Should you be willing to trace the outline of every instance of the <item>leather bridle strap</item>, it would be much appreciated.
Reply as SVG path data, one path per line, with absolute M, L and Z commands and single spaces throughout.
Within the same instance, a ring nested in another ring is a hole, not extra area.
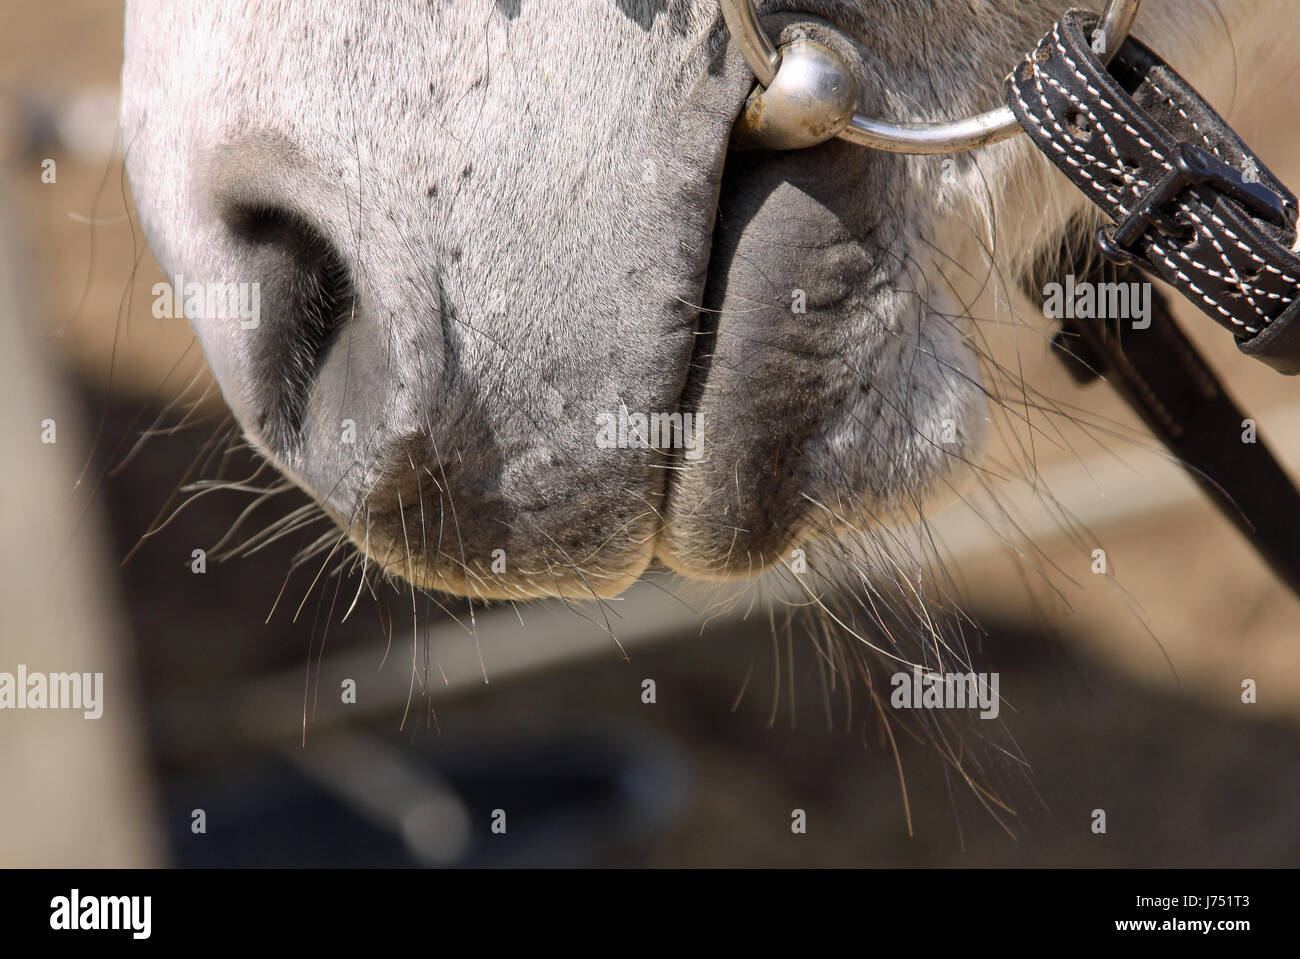
M 1239 348 L 1287 374 L 1300 373 L 1300 259 L 1295 255 L 1297 199 L 1273 176 L 1210 106 L 1165 62 L 1139 41 L 1128 39 L 1106 68 L 1089 44 L 1098 18 L 1078 10 L 1068 12 L 1006 79 L 1007 103 L 1036 146 L 1115 223 L 1100 230 L 1097 239 L 1107 257 L 1148 270 L 1170 284 L 1236 337 Z
M 1234 523 L 1289 587 L 1300 595 L 1300 494 L 1243 411 L 1174 320 L 1164 295 L 1153 287 L 1147 326 L 1135 331 L 1126 319 L 1065 320 L 1052 345 L 1078 381 L 1087 382 L 1102 376 L 1134 410 L 1217 507 Z M 1078 281 L 1093 283 L 1130 283 L 1142 279 L 1136 269 L 1097 257 L 1090 244 L 1084 249 L 1061 248 L 1060 257 L 1033 280 L 1072 273 Z
M 1094 284 L 1135 281 L 1140 267 L 1168 282 L 1236 337 L 1239 348 L 1289 375 L 1300 371 L 1300 261 L 1294 253 L 1297 201 L 1207 104 L 1169 66 L 1139 42 L 1129 38 L 1106 69 L 1089 43 L 1097 18 L 1071 10 L 1007 79 L 1007 101 L 1035 144 L 1114 222 L 1098 231 L 1097 242 L 1110 262 L 1097 256 L 1095 247 L 1063 252 L 1050 268 Z M 1300 594 L 1300 493 L 1172 316 L 1163 294 L 1152 288 L 1150 316 L 1137 324 L 1127 319 L 1067 321 L 1053 343 L 1080 381 L 1103 375 L 1171 451 L 1208 496 L 1236 524 L 1284 582 Z

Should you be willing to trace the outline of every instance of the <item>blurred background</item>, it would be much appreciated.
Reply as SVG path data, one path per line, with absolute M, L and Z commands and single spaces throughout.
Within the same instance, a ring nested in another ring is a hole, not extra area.
M 323 528 L 249 540 L 306 501 L 292 492 L 258 504 L 234 538 L 257 551 L 219 562 L 221 541 L 257 500 L 255 493 L 216 489 L 187 504 L 182 486 L 218 477 L 273 481 L 243 450 L 227 451 L 230 423 L 185 321 L 153 318 L 151 286 L 162 278 L 135 226 L 115 136 L 122 5 L 94 0 L 50 0 L 0 11 L 0 456 L 0 509 L 7 535 L 0 557 L 0 670 L 103 671 L 106 687 L 103 719 L 50 710 L 0 713 L 0 865 L 635 865 L 674 866 L 1297 865 L 1300 841 L 1300 606 L 1180 472 L 1139 440 L 1135 421 L 1103 387 L 1077 388 L 1036 337 L 1005 343 L 1036 387 L 1115 425 L 1105 443 L 1081 437 L 1035 449 L 1040 485 L 1010 482 L 996 492 L 1017 523 L 991 531 L 978 510 L 955 508 L 936 522 L 980 635 L 979 667 L 1000 672 L 1004 728 L 988 749 L 1009 772 L 990 812 L 924 736 L 882 737 L 866 696 L 827 695 L 807 623 L 774 637 L 767 610 L 749 592 L 727 597 L 654 576 L 608 607 L 548 605 L 470 610 L 335 578 L 292 560 Z M 1216 328 L 1183 311 L 1184 321 L 1293 474 L 1300 475 L 1300 386 L 1238 355 Z M 1237 95 L 1230 120 L 1282 178 L 1300 184 L 1300 167 L 1266 118 L 1296 108 L 1286 83 Z M 1111 576 L 1090 575 L 1091 549 L 1106 549 Z M 1242 703 L 1242 680 L 1257 681 L 1258 703 Z M 208 551 L 206 573 L 192 572 L 193 550 Z M 1106 834 L 1091 831 L 1094 809 L 1106 809 Z M 44 420 L 57 423 L 57 442 L 42 443 Z M 791 831 L 794 810 L 805 812 L 807 832 Z M 1062 514 L 1077 522 L 1076 535 L 1061 534 Z

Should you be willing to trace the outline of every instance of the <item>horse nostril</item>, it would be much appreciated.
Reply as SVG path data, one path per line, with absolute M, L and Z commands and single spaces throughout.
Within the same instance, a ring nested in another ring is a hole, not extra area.
M 308 392 L 343 323 L 353 314 L 355 291 L 350 272 L 338 250 L 307 218 L 291 210 L 273 205 L 231 204 L 220 215 L 241 249 L 241 257 L 252 266 L 252 277 L 261 285 L 264 320 L 255 332 L 256 342 L 249 354 L 251 383 L 256 384 L 257 430 L 271 447 L 287 451 L 297 446 Z

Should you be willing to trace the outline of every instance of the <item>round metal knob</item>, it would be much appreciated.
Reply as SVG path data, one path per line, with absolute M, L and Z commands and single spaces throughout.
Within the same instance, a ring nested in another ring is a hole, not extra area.
M 736 122 L 732 137 L 738 145 L 757 149 L 790 150 L 813 146 L 834 138 L 847 127 L 857 108 L 858 94 L 856 82 L 844 60 L 826 46 L 808 39 L 799 39 L 780 50 L 780 65 L 770 85 L 755 87 Z

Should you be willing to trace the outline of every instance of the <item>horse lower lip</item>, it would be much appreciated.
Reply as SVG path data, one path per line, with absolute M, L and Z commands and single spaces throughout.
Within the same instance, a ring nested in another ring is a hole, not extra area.
M 855 229 L 868 212 L 855 212 L 862 197 L 825 191 L 824 182 L 860 182 L 864 155 L 829 145 L 798 153 L 755 151 L 733 152 L 719 190 L 719 211 L 713 233 L 696 349 L 680 408 L 695 411 L 703 427 L 705 456 L 693 462 L 682 460 L 668 487 L 658 558 L 680 572 L 705 579 L 750 576 L 776 561 L 799 533 L 807 508 L 809 450 L 835 425 L 846 435 L 859 436 L 862 427 L 844 420 L 844 410 L 856 401 L 856 385 L 845 372 L 842 336 L 854 327 L 847 291 L 870 291 L 878 281 L 879 261 L 864 252 Z M 791 307 L 791 292 L 801 289 L 813 304 L 803 315 Z

